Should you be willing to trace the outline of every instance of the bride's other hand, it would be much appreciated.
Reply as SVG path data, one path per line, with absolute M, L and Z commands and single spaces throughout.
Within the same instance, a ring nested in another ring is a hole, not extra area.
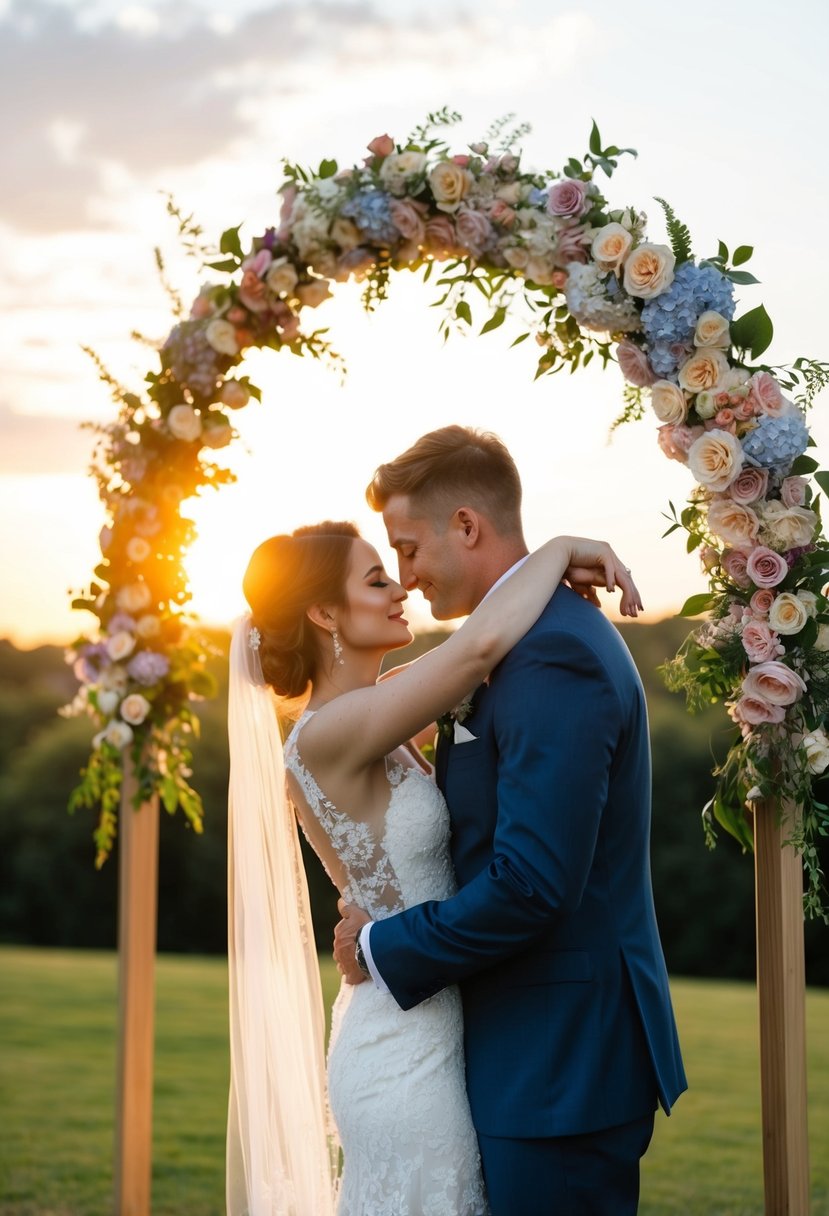
M 601 586 L 612 592 L 618 586 L 621 591 L 620 614 L 635 618 L 643 608 L 640 594 L 632 578 L 630 569 L 626 567 L 610 545 L 605 542 L 576 537 L 566 537 L 562 539 L 570 546 L 570 563 L 563 577 L 573 589 L 594 605 L 601 606 L 595 589 Z
M 355 953 L 357 939 L 361 930 L 371 919 L 363 910 L 340 899 L 337 905 L 342 918 L 335 927 L 334 936 L 334 958 L 339 970 L 347 983 L 354 985 L 364 982 L 367 978 L 357 963 Z

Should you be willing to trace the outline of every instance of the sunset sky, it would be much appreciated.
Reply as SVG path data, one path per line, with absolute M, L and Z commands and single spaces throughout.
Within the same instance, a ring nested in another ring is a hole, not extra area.
M 81 345 L 92 346 L 118 378 L 138 390 L 153 353 L 129 338 L 133 330 L 161 342 L 173 321 L 154 266 L 153 247 L 163 248 L 170 278 L 189 302 L 202 282 L 195 263 L 184 258 L 163 204 L 165 191 L 212 236 L 242 222 L 244 245 L 277 219 L 282 157 L 316 165 L 323 156 L 354 164 L 378 133 L 402 139 L 431 111 L 447 104 L 465 117 L 449 138 L 458 152 L 507 112 L 533 127 L 522 143 L 524 167 L 555 169 L 584 151 L 593 117 L 606 140 L 639 149 L 639 159 L 625 161 L 604 191 L 613 204 L 647 210 L 653 239 L 666 236 L 654 195 L 666 197 L 690 229 L 698 256 L 750 243 L 759 287 L 741 289 L 739 313 L 763 301 L 776 325 L 769 361 L 786 364 L 802 353 L 829 360 L 826 118 L 829 94 L 825 61 L 829 20 L 823 0 L 689 3 L 534 0 L 298 0 L 144 0 L 0 0 L 0 309 L 0 563 L 4 572 L 0 633 L 23 645 L 68 640 L 91 620 L 69 610 L 67 589 L 84 587 L 95 564 L 102 511 L 86 471 L 91 439 L 78 423 L 111 418 L 113 407 Z M 634 568 L 651 621 L 670 613 L 705 584 L 678 535 L 660 540 L 669 499 L 681 506 L 692 484 L 688 471 L 658 453 L 653 418 L 606 438 L 622 401 L 619 368 L 532 381 L 537 351 L 528 344 L 509 350 L 518 325 L 441 347 L 434 289 L 401 274 L 386 305 L 371 317 L 360 312 L 359 288 L 345 287 L 316 316 L 348 363 L 346 384 L 320 365 L 270 353 L 251 355 L 244 368 L 264 390 L 264 401 L 234 416 L 243 435 L 233 458 L 240 482 L 195 507 L 201 536 L 190 561 L 196 607 L 208 621 L 229 621 L 240 608 L 240 576 L 253 545 L 272 533 L 331 516 L 354 519 L 378 547 L 385 541 L 381 523 L 364 505 L 363 490 L 374 468 L 433 427 L 457 421 L 498 431 L 512 450 L 524 478 L 528 542 L 562 531 L 607 536 Z M 823 392 L 810 419 L 820 456 L 829 452 L 829 393 Z

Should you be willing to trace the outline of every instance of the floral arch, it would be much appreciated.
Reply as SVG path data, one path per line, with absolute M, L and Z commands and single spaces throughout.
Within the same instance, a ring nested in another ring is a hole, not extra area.
M 717 824 L 751 847 L 750 811 L 758 799 L 784 799 L 791 806 L 790 841 L 802 853 L 807 873 L 806 912 L 825 916 L 815 838 L 829 827 L 829 812 L 813 793 L 813 779 L 829 765 L 829 604 L 825 592 L 829 554 L 810 477 L 828 493 L 829 479 L 810 456 L 806 409 L 829 378 L 829 365 L 801 358 L 786 368 L 759 363 L 772 338 L 772 324 L 762 305 L 737 317 L 735 288 L 757 281 L 742 268 L 753 252 L 745 246 L 696 259 L 689 231 L 662 199 L 670 244 L 650 241 L 644 213 L 632 206 L 611 207 L 595 178 L 600 169 L 609 180 L 620 156 L 635 152 L 604 144 L 594 123 L 585 157 L 569 159 L 560 171 L 526 171 L 514 146 L 527 131 L 497 122 L 486 139 L 452 155 L 444 131 L 461 117 L 443 109 L 399 144 L 386 135 L 371 140 L 364 163 L 346 169 L 327 159 L 314 171 L 286 163 L 279 221 L 244 249 L 238 227 L 223 232 L 217 251 L 203 247 L 200 230 L 169 203 L 184 242 L 213 274 L 164 340 L 141 393 L 126 390 L 98 366 L 118 405 L 118 417 L 99 431 L 93 467 L 108 520 L 100 535 L 102 557 L 90 586 L 72 605 L 95 616 L 95 632 L 77 639 L 70 656 L 82 686 L 69 712 L 89 713 L 98 729 L 71 806 L 98 808 L 97 865 L 103 864 L 116 834 L 124 750 L 130 752 L 137 780 L 136 805 L 157 794 L 168 813 L 180 807 L 197 832 L 201 827 L 201 799 L 189 783 L 189 742 L 198 726 L 193 703 L 210 692 L 206 644 L 186 610 L 189 594 L 181 560 L 195 530 L 180 508 L 187 499 L 232 478 L 210 455 L 234 439 L 233 413 L 260 393 L 239 370 L 246 350 L 260 346 L 338 362 L 325 330 L 306 325 L 336 280 L 361 279 L 367 310 L 383 301 L 391 272 L 407 268 L 435 281 L 444 315 L 440 330 L 473 325 L 472 301 L 482 300 L 490 313 L 479 332 L 495 331 L 511 309 L 523 309 L 530 321 L 513 345 L 533 337 L 539 348 L 535 377 L 617 359 L 627 381 L 619 423 L 639 419 L 649 404 L 659 420 L 658 443 L 665 455 L 688 466 L 697 484 L 668 530 L 684 529 L 708 576 L 708 590 L 688 600 L 683 615 L 709 614 L 666 668 L 671 687 L 686 689 L 691 706 L 724 700 L 736 732 L 703 819 L 710 844 Z

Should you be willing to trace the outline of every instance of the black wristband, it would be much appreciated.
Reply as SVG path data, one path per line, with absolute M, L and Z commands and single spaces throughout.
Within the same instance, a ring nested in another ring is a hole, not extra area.
M 365 958 L 359 934 L 355 942 L 355 959 L 359 968 L 367 978 L 371 978 L 371 974 Z

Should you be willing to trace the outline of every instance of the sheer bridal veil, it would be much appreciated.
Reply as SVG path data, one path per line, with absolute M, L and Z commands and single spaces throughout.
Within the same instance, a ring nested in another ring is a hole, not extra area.
M 250 617 L 243 617 L 234 627 L 230 653 L 229 708 L 230 773 L 228 814 L 229 850 L 228 874 L 230 1049 L 231 1070 L 227 1138 L 227 1213 L 236 1216 L 334 1216 L 334 1143 L 329 1134 L 325 1077 L 323 1004 L 306 881 L 294 815 L 287 797 L 282 747 L 273 692 L 264 684 L 258 652 L 250 647 Z

